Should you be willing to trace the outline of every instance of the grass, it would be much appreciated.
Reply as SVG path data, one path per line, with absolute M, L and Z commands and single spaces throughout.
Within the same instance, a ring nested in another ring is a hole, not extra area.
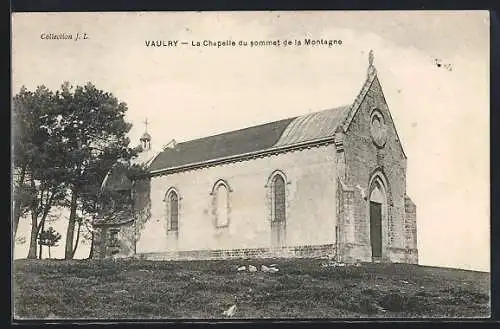
M 363 318 L 367 317 L 402 318 L 421 318 L 490 317 L 489 273 L 401 264 L 364 264 L 360 266 L 330 267 L 320 267 L 326 260 L 312 259 L 269 259 L 265 260 L 186 261 L 169 262 L 132 260 L 77 260 L 71 261 L 49 260 L 15 260 L 14 265 L 14 312 L 16 319 L 68 318 L 73 319 L 168 319 L 177 318 L 200 319 L 224 319 L 223 311 L 236 304 L 237 310 L 233 318 Z M 276 273 L 252 272 L 240 272 L 236 270 L 239 266 L 252 264 L 258 267 L 276 263 L 280 271 Z

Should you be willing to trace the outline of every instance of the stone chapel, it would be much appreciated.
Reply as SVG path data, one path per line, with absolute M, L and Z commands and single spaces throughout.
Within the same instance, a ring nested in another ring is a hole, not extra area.
M 382 90 L 370 51 L 367 78 L 352 104 L 185 142 L 173 141 L 159 150 L 154 149 L 147 130 L 140 139 L 142 152 L 135 161 L 146 165 L 147 173 L 130 181 L 118 166 L 110 172 L 102 184 L 102 188 L 118 190 L 130 195 L 130 207 L 119 216 L 109 219 L 104 216 L 95 222 L 93 258 L 130 257 L 159 260 L 277 257 L 331 257 L 342 262 L 389 262 L 418 263 L 416 213 L 416 207 L 406 192 L 406 174 L 407 160 Z

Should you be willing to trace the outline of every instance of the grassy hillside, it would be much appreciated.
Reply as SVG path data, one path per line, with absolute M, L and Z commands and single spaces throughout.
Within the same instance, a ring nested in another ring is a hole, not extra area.
M 275 259 L 271 260 L 254 260 L 159 262 L 131 260 L 105 261 L 64 261 L 50 260 L 38 261 L 16 260 L 13 267 L 14 282 L 13 293 L 16 318 L 93 318 L 103 319 L 132 318 L 191 318 L 222 319 L 227 317 L 222 312 L 235 304 L 237 308 L 233 318 L 312 318 L 409 317 L 488 317 L 490 312 L 489 299 L 489 273 L 401 264 L 363 264 L 359 266 L 321 267 L 325 260 L 311 259 L 299 259 L 291 260 Z M 260 272 L 260 265 L 276 264 L 280 271 L 275 273 Z M 238 272 L 237 267 L 250 264 L 258 266 L 259 272 Z

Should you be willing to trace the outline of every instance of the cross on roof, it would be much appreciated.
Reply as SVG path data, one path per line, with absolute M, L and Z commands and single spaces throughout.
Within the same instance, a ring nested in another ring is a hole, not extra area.
M 143 120 L 143 122 L 145 125 L 145 131 L 147 132 L 148 131 L 147 126 L 148 128 L 148 120 L 146 117 L 144 122 Z

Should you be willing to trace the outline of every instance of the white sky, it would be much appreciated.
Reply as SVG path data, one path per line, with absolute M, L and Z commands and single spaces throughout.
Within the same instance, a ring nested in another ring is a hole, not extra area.
M 41 83 L 56 90 L 66 80 L 78 85 L 91 81 L 99 88 L 113 93 L 129 107 L 127 119 L 134 124 L 130 136 L 134 144 L 144 129 L 142 122 L 147 116 L 153 145 L 158 147 L 174 138 L 182 141 L 351 103 L 359 91 L 366 76 L 368 50 L 373 49 L 380 81 L 408 158 L 407 191 L 417 205 L 418 239 L 421 264 L 482 270 L 490 270 L 489 117 L 489 17 L 487 11 L 467 12 L 416 12 L 358 12 L 124 13 L 55 13 L 15 14 L 13 18 L 13 89 L 16 93 L 23 84 L 32 90 Z M 147 48 L 145 40 L 249 40 L 302 39 L 307 38 L 342 39 L 343 45 L 334 47 L 246 48 Z M 86 32 L 89 40 L 42 40 L 41 33 L 67 33 Z M 18 235 L 29 237 L 29 221 L 22 219 Z M 28 244 L 16 248 L 15 257 L 26 257 Z M 452 71 L 436 66 L 435 58 L 452 65 Z M 54 227 L 61 233 L 66 233 L 65 221 L 61 220 Z M 52 251 L 53 257 L 63 257 L 63 240 L 60 247 Z M 88 244 L 77 251 L 80 258 L 88 256 Z

